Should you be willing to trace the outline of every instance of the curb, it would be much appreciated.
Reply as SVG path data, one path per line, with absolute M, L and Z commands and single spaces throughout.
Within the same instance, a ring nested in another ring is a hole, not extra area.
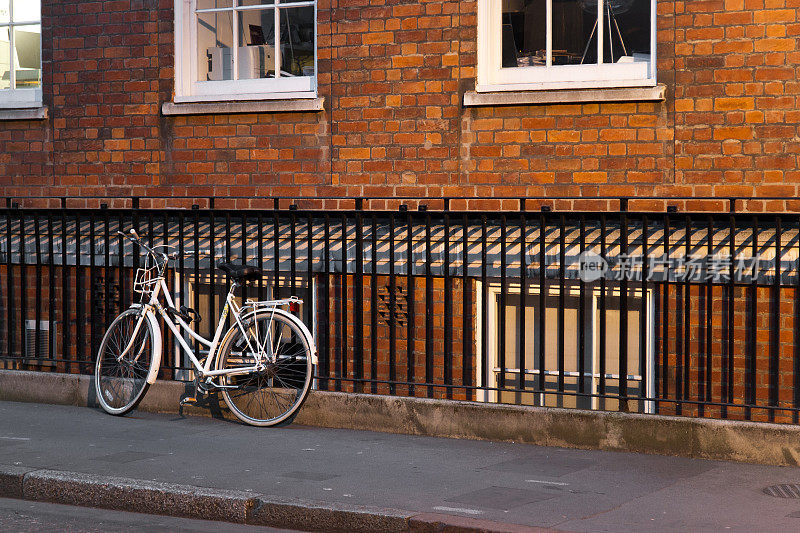
M 282 500 L 246 491 L 224 490 L 119 477 L 0 465 L 0 497 L 161 515 L 311 531 L 381 533 L 410 532 L 420 533 L 439 532 L 466 533 L 489 532 L 493 533 L 550 532 L 554 530 L 432 513 L 416 513 L 393 509 L 384 509 L 292 499 Z

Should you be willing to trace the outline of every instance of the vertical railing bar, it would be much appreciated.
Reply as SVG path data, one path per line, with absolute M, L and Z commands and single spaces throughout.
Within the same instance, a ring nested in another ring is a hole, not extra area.
M 481 363 L 480 374 L 482 387 L 487 388 L 488 374 L 488 290 L 487 264 L 488 262 L 487 223 L 487 218 L 485 214 L 481 217 L 481 311 Z M 488 391 L 483 397 L 489 398 Z
M 629 351 L 628 324 L 628 311 L 629 307 L 628 280 L 631 270 L 623 268 L 621 273 L 620 288 L 619 352 L 618 356 L 619 384 L 619 410 L 627 412 L 628 408 L 628 355 Z M 623 199 L 620 203 L 621 212 L 620 221 L 620 251 L 624 259 L 629 262 L 628 253 L 628 228 L 627 199 Z
M 462 300 L 463 304 L 462 313 L 462 385 L 469 387 L 472 383 L 472 361 L 473 353 L 472 334 L 474 326 L 472 320 L 472 289 L 469 277 L 469 262 L 468 217 L 465 213 L 463 217 L 462 238 L 463 242 L 462 253 Z M 475 392 L 471 389 L 465 389 L 466 400 L 473 400 Z
M 712 342 L 713 330 L 713 312 L 714 290 L 713 280 L 709 276 L 706 270 L 707 282 L 706 317 L 707 321 L 706 328 L 706 339 L 705 343 L 707 348 L 706 367 L 705 371 L 706 383 L 705 387 L 706 395 L 703 401 L 707 402 L 711 402 L 713 397 L 713 346 Z M 710 261 L 714 254 L 714 237 L 715 231 L 713 218 L 709 216 L 708 224 L 709 228 L 708 231 L 707 256 Z
M 434 359 L 433 346 L 433 283 L 431 267 L 432 260 L 431 243 L 431 218 L 430 213 L 426 213 L 425 218 L 425 244 L 426 256 L 425 263 L 425 310 L 426 314 L 425 329 L 425 345 L 426 349 L 425 358 L 425 382 L 429 384 L 433 382 L 433 357 Z M 427 396 L 432 399 L 434 391 L 433 387 L 429 385 L 427 388 Z
M 90 334 L 89 351 L 87 361 L 91 362 L 93 355 L 98 352 L 99 348 L 97 340 L 98 331 L 97 330 L 98 322 L 96 314 L 97 310 L 97 298 L 96 293 L 97 277 L 96 254 L 96 219 L 94 211 L 87 211 L 87 216 L 89 220 L 89 266 L 89 300 Z
M 277 206 L 276 206 L 273 212 L 273 277 L 271 291 L 271 299 L 280 299 L 280 261 L 279 218 L 279 214 Z
M 413 274 L 414 267 L 413 246 L 413 221 L 411 212 L 408 210 L 406 230 L 407 230 L 406 257 L 407 295 L 408 307 L 408 316 L 406 341 L 406 346 L 407 382 L 410 383 L 409 388 L 408 396 L 415 396 L 415 388 L 413 384 L 415 377 L 415 352 L 414 348 L 415 338 L 415 317 L 416 311 L 415 292 L 415 280 Z
M 242 265 L 247 265 L 248 261 L 248 245 L 249 239 L 247 229 L 247 212 L 242 210 L 240 222 L 240 236 L 241 256 L 240 260 Z M 244 304 L 248 299 L 248 283 L 243 283 L 241 286 L 241 302 Z
M 557 329 L 558 333 L 557 342 L 558 387 L 559 394 L 558 399 L 559 405 L 563 404 L 565 385 L 565 316 L 566 294 L 566 266 L 565 217 L 563 214 L 559 216 L 559 289 L 557 319 Z
M 327 379 L 321 380 L 320 387 L 323 390 L 328 390 L 329 386 L 331 349 L 330 344 L 331 313 L 330 308 L 330 278 L 331 274 L 330 261 L 330 226 L 331 222 L 329 213 L 326 212 L 324 216 L 323 229 L 323 243 L 324 247 L 323 254 L 324 261 L 323 292 L 324 319 L 321 322 L 324 327 L 319 329 L 322 334 L 321 340 L 322 352 L 320 362 L 321 368 L 319 374 Z
M 748 287 L 747 331 L 747 341 L 745 387 L 745 418 L 750 421 L 752 414 L 752 407 L 755 403 L 756 369 L 756 341 L 757 285 L 758 276 L 756 259 L 759 255 L 758 248 L 758 216 L 754 215 L 752 219 L 752 251 L 753 267 L 751 273 L 751 282 Z
M 178 269 L 180 282 L 180 286 L 177 290 L 181 293 L 181 300 L 180 304 L 189 307 L 189 302 L 187 297 L 186 290 L 189 286 L 185 271 L 185 213 L 182 209 L 178 214 Z M 181 369 L 184 367 L 182 359 L 182 351 L 176 348 L 175 353 L 175 365 L 176 369 Z M 197 324 L 193 327 L 197 328 Z
M 313 221 L 312 214 L 309 210 L 307 214 L 306 228 L 307 246 L 307 267 L 306 292 L 304 302 L 305 310 L 307 310 L 308 324 L 312 331 L 312 335 L 318 335 L 317 320 L 318 314 L 317 307 L 317 303 L 314 297 L 313 284 L 314 286 L 313 259 Z M 318 367 L 312 370 L 318 375 Z
M 38 360 L 41 346 L 40 337 L 41 331 L 40 318 L 41 314 L 42 286 L 41 281 L 42 277 L 41 272 L 41 240 L 39 211 L 34 210 L 33 214 L 34 218 L 34 232 L 35 254 L 35 268 L 36 284 L 35 291 L 34 314 L 35 339 L 34 340 L 34 355 Z
M 193 306 L 195 310 L 199 311 L 200 301 L 199 296 L 201 279 L 200 278 L 200 259 L 201 255 L 200 244 L 200 216 L 199 205 L 191 207 L 194 211 L 194 275 Z M 200 352 L 200 343 L 195 339 L 194 346 L 195 354 Z M 216 317 L 210 315 L 207 323 L 211 324 L 216 321 Z M 213 270 L 214 266 L 210 256 L 209 270 Z M 209 299 L 211 294 L 209 290 Z M 212 329 L 210 325 L 208 329 Z M 211 253 L 209 249 L 209 254 Z
M 450 274 L 450 224 L 449 213 L 445 212 L 444 217 L 444 318 L 444 381 L 445 385 L 453 385 L 453 368 L 452 317 L 453 299 L 452 280 Z M 451 386 L 445 389 L 447 399 L 452 399 L 453 390 Z
M 61 358 L 65 360 L 64 369 L 68 373 L 72 370 L 70 364 L 66 361 L 71 359 L 71 351 L 68 347 L 71 338 L 70 333 L 70 309 L 69 305 L 70 299 L 70 287 L 68 267 L 67 238 L 67 213 L 66 209 L 62 207 L 61 212 L 61 220 L 62 224 L 61 231 L 62 276 L 62 349 Z
M 264 271 L 264 234 L 263 225 L 264 223 L 262 211 L 258 211 L 256 221 L 257 226 L 256 231 L 258 268 L 262 275 L 260 275 L 257 281 L 257 292 L 259 301 L 263 301 L 267 299 L 265 294 Z
M 392 395 L 396 394 L 396 387 L 395 382 L 397 381 L 396 372 L 396 304 L 395 253 L 394 247 L 395 245 L 395 214 L 390 212 L 389 217 L 389 302 L 388 316 L 389 320 L 389 392 Z
M 498 349 L 498 365 L 500 369 L 497 382 L 498 389 L 505 389 L 506 361 L 507 340 L 506 317 L 506 307 L 508 286 L 507 285 L 507 222 L 506 215 L 502 214 L 500 220 L 500 274 L 501 288 L 499 300 L 498 337 L 499 344 Z
M 584 264 L 578 264 L 579 270 L 578 285 L 579 293 L 578 316 L 578 351 L 578 390 L 579 394 L 585 394 L 586 370 L 586 358 L 587 354 L 586 345 L 586 284 L 583 273 Z M 581 213 L 579 223 L 579 261 L 583 261 L 585 257 L 586 247 L 586 217 Z
M 797 248 L 798 256 L 795 265 L 794 301 L 793 318 L 793 370 L 792 374 L 793 380 L 793 406 L 795 409 L 792 413 L 792 423 L 797 424 L 800 420 L 800 414 L 796 409 L 800 408 L 800 237 L 797 242 Z M 796 217 L 798 236 L 800 236 L 800 216 Z
M 599 320 L 598 332 L 599 352 L 599 380 L 598 384 L 599 400 L 601 410 L 605 409 L 606 401 L 606 369 L 607 335 L 607 283 L 606 276 L 601 276 L 600 281 Z M 602 213 L 601 218 L 600 238 L 601 252 L 601 258 L 607 258 L 607 222 L 606 215 Z
M 706 302 L 710 296 L 707 291 L 708 285 L 707 283 L 698 284 L 698 297 L 697 316 L 698 320 L 697 327 L 698 358 L 697 377 L 697 401 L 701 403 L 696 404 L 699 416 L 705 416 L 705 404 L 704 406 L 706 392 L 705 387 L 705 369 L 706 363 L 710 355 L 710 346 L 706 346 L 706 323 L 708 319 L 706 315 Z M 711 232 L 708 230 L 707 240 L 711 241 Z M 698 220 L 698 230 L 701 228 Z M 698 249 L 702 243 L 698 242 Z
M 647 353 L 648 345 L 647 339 L 648 323 L 648 279 L 650 274 L 649 269 L 649 234 L 648 219 L 647 215 L 642 215 L 642 256 L 641 289 L 641 311 L 639 325 L 639 368 L 641 377 L 640 388 L 640 398 L 647 398 L 649 396 L 647 388 L 648 377 L 649 373 Z M 645 412 L 646 403 L 640 400 L 638 408 L 640 413 Z
M 538 244 L 539 252 L 539 289 L 538 324 L 539 328 L 538 333 L 538 388 L 541 395 L 541 403 L 544 404 L 545 398 L 546 376 L 546 346 L 545 342 L 546 310 L 546 297 L 547 293 L 546 276 L 546 231 L 545 226 L 546 222 L 544 210 L 539 215 L 539 240 Z
M 355 305 L 353 311 L 354 316 L 353 339 L 354 376 L 356 379 L 353 383 L 355 392 L 363 392 L 364 381 L 364 311 L 363 307 L 364 289 L 364 253 L 363 230 L 363 217 L 360 209 L 357 209 L 355 215 L 355 271 L 353 287 Z
M 83 276 L 81 254 L 81 213 L 78 209 L 75 216 L 75 245 L 76 299 L 75 303 L 76 309 L 76 337 L 75 360 L 79 374 L 83 372 L 82 356 L 82 352 L 85 345 L 84 340 L 84 302 L 85 294 L 83 290 Z
M 173 338 L 171 342 L 164 342 L 165 362 L 161 368 L 171 370 L 171 375 L 168 379 L 175 379 L 178 365 L 175 350 L 175 342 Z M 168 284 L 173 302 L 177 302 L 177 296 L 178 290 L 175 284 L 176 279 L 175 274 L 174 264 L 171 264 L 172 268 L 165 271 L 164 275 L 169 283 Z M 168 253 L 170 249 L 165 246 L 169 244 L 169 211 L 164 209 L 162 221 L 162 236 L 165 247 L 163 252 Z M 172 368 L 170 369 L 169 364 L 170 360 L 172 363 Z
M 15 309 L 14 304 L 14 265 L 12 259 L 12 251 L 14 248 L 12 245 L 12 220 L 11 211 L 7 209 L 6 214 L 6 270 L 8 278 L 7 297 L 7 349 L 8 351 L 7 356 L 10 358 L 14 357 L 14 339 L 16 330 L 14 322 L 16 314 L 13 310 Z
M 208 214 L 209 234 L 209 267 L 208 271 L 209 281 L 209 313 L 212 320 L 216 321 L 218 317 L 216 313 L 216 267 L 216 228 L 215 211 L 209 202 Z M 199 290 L 199 280 L 197 280 L 198 285 L 197 289 Z
M 663 310 L 661 318 L 662 328 L 662 337 L 661 341 L 662 351 L 661 371 L 662 383 L 661 397 L 669 400 L 669 341 L 670 337 L 669 332 L 670 306 L 670 277 L 671 273 L 670 252 L 670 236 L 671 228 L 669 212 L 664 216 L 664 227 L 663 246 L 664 278 L 662 300 L 662 304 Z
M 684 397 L 683 379 L 684 357 L 684 338 L 682 334 L 684 332 L 683 319 L 684 304 L 683 302 L 685 285 L 680 283 L 676 277 L 675 289 L 676 291 L 676 304 L 675 308 L 676 320 L 675 324 L 676 354 L 675 382 L 676 394 L 676 414 L 681 415 L 683 403 L 681 401 Z M 685 237 L 688 241 L 688 222 L 685 226 L 686 233 Z M 676 248 L 680 245 L 676 242 Z
M 684 291 L 683 311 L 684 341 L 683 345 L 684 351 L 684 361 L 683 370 L 684 374 L 683 383 L 684 390 L 683 395 L 684 399 L 691 400 L 691 347 L 690 343 L 691 325 L 691 286 L 689 272 L 685 270 L 683 283 Z M 691 257 L 692 227 L 691 219 L 687 214 L 686 221 L 685 255 L 687 260 Z
M 296 287 L 297 269 L 297 237 L 296 233 L 297 217 L 297 211 L 294 209 L 290 211 L 290 266 L 290 283 L 291 295 L 296 295 L 297 291 Z
M 230 211 L 225 211 L 225 262 L 230 263 L 232 262 L 232 247 L 231 224 L 231 215 Z M 230 277 L 226 275 L 225 277 L 225 294 L 229 293 L 231 281 Z M 226 318 L 226 328 L 230 327 L 230 312 Z M 224 304 L 221 304 L 221 308 L 224 308 Z
M 377 343 L 378 325 L 377 314 L 378 316 L 378 286 L 377 265 L 378 261 L 377 252 L 378 247 L 377 230 L 377 217 L 373 212 L 372 217 L 372 235 L 371 244 L 372 248 L 371 259 L 372 264 L 371 273 L 370 316 L 371 320 L 370 325 L 370 339 L 371 343 L 370 348 L 371 365 L 370 369 L 371 375 L 371 392 L 374 394 L 378 392 L 378 347 Z
M 59 358 L 56 348 L 56 340 L 55 335 L 56 313 L 55 278 L 54 243 L 54 233 L 53 214 L 52 210 L 48 210 L 47 215 L 47 227 L 48 243 L 47 247 L 48 257 L 48 294 L 49 298 L 48 311 L 48 318 L 50 329 L 48 333 L 48 357 L 54 359 Z
M 19 209 L 20 245 L 20 297 L 21 337 L 20 348 L 23 362 L 26 359 L 24 334 L 27 317 L 27 282 L 28 274 L 27 270 L 26 245 L 25 210 Z
M 736 225 L 734 216 L 732 211 L 729 218 L 729 256 L 730 260 L 728 278 L 723 303 L 723 309 L 726 316 L 723 319 L 723 327 L 722 390 L 722 417 L 727 419 L 728 413 L 727 403 L 732 403 L 733 357 L 734 335 L 733 331 L 734 309 L 733 304 L 735 295 L 734 276 L 734 266 Z
M 781 265 L 780 267 L 782 232 L 782 218 L 776 214 L 775 221 L 775 260 L 773 282 L 770 292 L 770 328 L 769 343 L 769 406 L 768 415 L 770 423 L 775 421 L 775 414 L 779 398 L 779 365 L 780 331 L 780 311 L 779 307 L 781 288 Z
M 104 234 L 103 238 L 104 242 L 104 309 L 105 313 L 103 326 L 104 330 L 110 324 L 111 318 L 111 280 L 113 273 L 113 269 L 111 266 L 111 256 L 110 251 L 112 239 L 110 231 L 111 215 L 107 205 L 105 206 L 104 213 Z
M 525 390 L 526 360 L 526 301 L 528 293 L 527 285 L 526 242 L 526 233 L 527 229 L 526 220 L 526 215 L 523 210 L 520 214 L 519 226 L 520 230 L 520 290 L 517 322 L 519 370 L 517 384 L 517 388 L 521 390 Z M 524 209 L 524 199 L 520 207 Z
M 342 292 L 340 300 L 341 316 L 340 326 L 341 344 L 340 363 L 341 377 L 347 377 L 348 373 L 347 356 L 348 356 L 347 319 L 347 303 L 348 299 L 347 292 L 347 279 L 349 267 L 348 268 L 349 255 L 347 247 L 347 221 L 346 214 L 343 213 L 341 219 L 341 238 L 342 244 L 341 248 L 342 258 L 342 275 L 341 288 Z

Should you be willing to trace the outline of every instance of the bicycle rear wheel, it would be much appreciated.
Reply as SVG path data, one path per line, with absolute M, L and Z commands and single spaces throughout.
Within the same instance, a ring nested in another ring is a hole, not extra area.
M 257 360 L 264 361 L 263 369 L 245 374 L 221 376 L 221 383 L 228 388 L 222 388 L 222 394 L 231 411 L 243 422 L 257 426 L 272 426 L 291 420 L 307 397 L 311 383 L 313 371 L 313 362 L 309 341 L 294 321 L 278 312 L 265 311 L 244 321 L 247 337 L 235 323 L 226 335 L 217 362 L 217 369 L 239 369 L 254 366 Z
M 100 406 L 108 413 L 114 415 L 123 415 L 135 408 L 141 400 L 149 387 L 147 380 L 155 354 L 154 333 L 148 320 L 144 319 L 136 332 L 136 326 L 140 319 L 142 311 L 138 309 L 128 309 L 119 315 L 108 328 L 101 343 L 96 363 L 95 376 L 95 387 Z M 129 344 L 130 348 L 124 356 L 120 357 Z

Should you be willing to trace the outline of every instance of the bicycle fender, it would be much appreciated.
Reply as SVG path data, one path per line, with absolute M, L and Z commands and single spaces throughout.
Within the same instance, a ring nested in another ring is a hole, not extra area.
M 144 315 L 149 322 L 153 332 L 153 358 L 147 379 L 147 383 L 152 385 L 156 381 L 160 365 L 162 354 L 162 334 L 155 312 L 150 311 Z
M 301 330 L 305 335 L 309 343 L 309 347 L 312 354 L 312 362 L 315 367 L 318 363 L 317 349 L 314 338 L 307 326 L 298 318 L 294 315 L 282 309 L 276 309 L 274 313 L 283 315 L 294 322 Z

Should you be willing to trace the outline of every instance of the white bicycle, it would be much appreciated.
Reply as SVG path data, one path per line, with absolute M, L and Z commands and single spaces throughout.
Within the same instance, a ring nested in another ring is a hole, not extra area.
M 212 340 L 208 340 L 196 333 L 189 325 L 197 316 L 196 312 L 183 306 L 176 308 L 164 277 L 169 261 L 176 258 L 177 253 L 167 253 L 169 246 L 148 246 L 132 229 L 127 237 L 147 252 L 144 267 L 137 270 L 133 289 L 142 295 L 141 300 L 115 318 L 103 337 L 96 362 L 95 385 L 100 406 L 111 415 L 123 415 L 136 407 L 158 375 L 162 352 L 162 334 L 157 317 L 158 312 L 194 366 L 197 393 L 221 393 L 230 409 L 243 422 L 258 426 L 271 426 L 291 420 L 306 399 L 311 386 L 316 350 L 312 335 L 302 321 L 283 308 L 303 302 L 298 298 L 264 301 L 247 300 L 241 307 L 234 300 L 234 291 L 243 283 L 261 278 L 262 272 L 256 267 L 223 263 L 218 266 L 231 278 L 231 285 Z M 192 350 L 180 330 L 208 348 L 208 356 L 202 359 Z M 230 310 L 234 324 L 223 334 L 225 320 Z M 166 307 L 158 299 L 163 294 Z

